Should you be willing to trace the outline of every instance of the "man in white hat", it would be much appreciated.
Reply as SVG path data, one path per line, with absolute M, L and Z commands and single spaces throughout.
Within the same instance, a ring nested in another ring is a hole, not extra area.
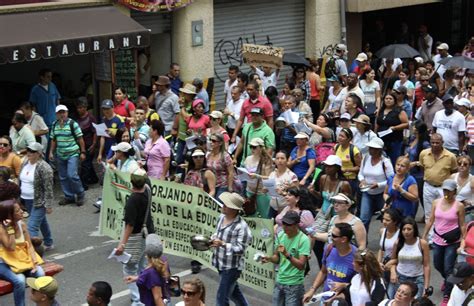
M 224 192 L 218 197 L 223 204 L 222 209 L 222 213 L 219 218 L 216 231 L 212 237 L 212 244 L 211 246 L 215 248 L 212 259 L 212 263 L 219 273 L 220 280 L 217 292 L 216 306 L 228 306 L 231 299 L 236 305 L 246 306 L 249 305 L 241 290 L 237 281 L 244 267 L 244 259 L 245 251 L 252 240 L 252 235 L 249 227 L 243 218 L 239 217 L 239 213 L 243 208 L 245 199 L 237 193 Z
M 346 80 L 348 73 L 348 71 L 346 63 L 344 59 L 344 55 L 348 52 L 347 47 L 346 45 L 341 43 L 337 45 L 334 51 L 335 51 L 332 57 L 329 58 L 324 69 L 326 73 L 326 77 L 330 77 L 333 75 L 328 75 L 329 70 L 333 69 L 330 67 L 334 66 L 335 70 L 335 72 L 334 70 L 335 76 L 339 77 L 342 81 L 343 84 L 346 84 Z
M 438 53 L 437 54 L 433 56 L 432 60 L 434 61 L 435 65 L 435 69 L 440 76 L 442 80 L 445 80 L 443 76 L 446 70 L 445 66 L 441 64 L 439 64 L 439 61 L 445 58 L 448 58 L 453 57 L 447 52 L 449 51 L 449 47 L 447 43 L 441 43 L 436 48 Z
M 465 117 L 466 123 L 466 125 L 468 121 L 474 117 L 471 114 L 471 103 L 469 99 L 465 98 L 458 98 L 460 99 L 454 98 L 455 108 Z
M 53 123 L 50 134 L 51 144 L 49 155 L 50 160 L 56 159 L 59 177 L 64 197 L 58 204 L 63 205 L 74 203 L 82 207 L 84 200 L 84 189 L 78 173 L 79 162 L 86 158 L 86 152 L 85 143 L 83 139 L 83 134 L 78 123 L 68 117 L 68 108 L 64 105 L 58 105 L 56 108 L 57 120 Z

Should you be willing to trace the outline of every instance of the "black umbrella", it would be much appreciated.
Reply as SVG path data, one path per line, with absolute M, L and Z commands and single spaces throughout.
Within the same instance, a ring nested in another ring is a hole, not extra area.
M 311 67 L 311 66 L 308 60 L 307 60 L 303 57 L 295 53 L 284 53 L 283 58 L 283 64 L 293 66 L 302 66 Z
M 412 58 L 418 56 L 419 56 L 419 52 L 417 50 L 406 44 L 391 44 L 393 45 L 388 45 L 382 48 L 378 51 L 376 52 L 376 56 L 379 58 L 393 59 L 398 58 Z
M 447 68 L 459 68 L 474 69 L 474 60 L 470 58 L 463 56 L 456 56 L 452 57 L 448 57 L 443 59 L 438 62 L 443 65 Z

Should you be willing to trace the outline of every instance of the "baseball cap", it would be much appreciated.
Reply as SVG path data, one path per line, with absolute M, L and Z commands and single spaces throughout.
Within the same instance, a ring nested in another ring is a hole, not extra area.
M 362 52 L 363 53 L 359 53 L 356 58 L 356 60 L 360 62 L 368 60 L 368 58 L 366 54 Z
M 342 167 L 342 162 L 341 158 L 336 155 L 329 155 L 323 163 L 324 164 L 330 166 L 334 165 L 338 165 L 338 166 Z
M 351 120 L 351 115 L 349 113 L 345 113 L 341 115 L 339 119 L 341 120 L 343 119 L 347 120 Z
M 468 108 L 469 109 L 471 108 L 471 104 L 470 100 L 469 100 L 466 98 L 461 98 L 457 100 L 456 99 L 455 104 L 457 104 L 459 106 L 464 106 Z
M 252 139 L 249 143 L 250 146 L 261 146 L 263 147 L 265 145 L 263 139 L 259 138 L 260 137 L 256 137 Z
M 41 276 L 43 277 L 33 278 L 27 278 L 26 281 L 29 287 L 46 295 L 50 298 L 54 298 L 58 290 L 58 284 L 56 280 L 52 277 L 50 276 Z
M 449 45 L 446 43 L 442 43 L 436 47 L 438 48 L 436 49 L 441 50 L 449 50 Z
M 347 47 L 346 45 L 341 43 L 342 44 L 337 44 L 336 46 L 336 50 L 341 51 L 347 52 Z
M 457 284 L 461 282 L 466 278 L 472 276 L 474 273 L 474 267 L 472 267 L 469 263 L 465 262 L 458 262 L 460 263 L 456 263 L 454 267 L 453 272 L 447 279 L 447 281 L 453 284 Z
M 43 145 L 37 142 L 32 142 L 34 143 L 31 143 L 26 147 L 30 150 L 36 152 L 42 152 L 44 148 Z
M 68 111 L 68 108 L 64 105 L 61 104 L 61 105 L 56 106 L 55 112 L 58 113 L 56 112 L 64 111 Z
M 446 179 L 443 183 L 441 187 L 443 190 L 447 190 L 452 191 L 456 190 L 458 186 L 457 185 L 456 181 L 452 179 Z
M 223 116 L 222 112 L 218 111 L 212 111 L 210 115 L 210 117 L 218 119 L 222 118 Z
M 429 93 L 427 92 L 436 93 L 438 92 L 438 89 L 436 85 L 432 84 L 429 85 L 421 87 L 423 91 Z
M 342 201 L 346 202 L 350 204 L 352 204 L 352 200 L 346 195 L 342 193 L 339 193 L 335 196 L 331 197 L 331 200 L 336 201 Z
M 281 221 L 282 221 L 283 224 L 292 225 L 299 224 L 300 220 L 300 218 L 299 213 L 295 211 L 289 210 L 283 217 Z
M 103 100 L 101 104 L 101 108 L 110 109 L 114 107 L 113 102 L 112 100 L 108 99 L 104 100 Z
M 128 152 L 132 147 L 129 143 L 125 142 L 122 142 L 116 145 L 111 147 L 112 151 L 116 152 L 117 151 L 124 152 Z
M 453 96 L 449 95 L 450 94 L 445 94 L 442 98 L 443 103 L 448 102 L 453 102 L 454 100 Z
M 251 109 L 250 113 L 253 114 L 258 114 L 263 115 L 263 111 L 262 109 L 258 107 L 255 107 Z
M 394 89 L 394 92 L 400 93 L 406 95 L 407 93 L 407 88 L 404 86 L 402 85 L 400 86 L 396 89 Z
M 191 156 L 193 157 L 198 156 L 205 156 L 204 150 L 203 152 L 201 149 L 197 149 L 195 150 L 194 150 Z
M 297 133 L 294 137 L 296 139 L 309 139 L 309 138 L 308 134 L 307 134 L 303 132 L 301 132 Z
M 160 258 L 163 253 L 163 247 L 162 242 L 160 238 L 157 234 L 149 234 L 146 238 L 145 245 L 145 249 L 144 251 L 146 255 L 147 256 L 151 258 Z

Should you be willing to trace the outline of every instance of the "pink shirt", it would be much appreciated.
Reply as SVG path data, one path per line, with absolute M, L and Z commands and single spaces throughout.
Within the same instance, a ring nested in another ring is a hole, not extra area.
M 159 179 L 163 173 L 164 163 L 166 158 L 170 157 L 171 151 L 169 144 L 163 137 L 159 137 L 155 143 L 152 143 L 152 139 L 148 139 L 146 143 L 145 142 L 145 147 L 144 152 L 146 157 L 148 170 L 148 176 Z
M 474 145 L 474 119 L 472 119 L 468 121 L 467 126 L 467 133 L 468 137 L 469 145 Z
M 304 210 L 300 211 L 298 208 L 297 212 L 300 213 L 300 221 L 299 226 L 300 230 L 306 233 L 306 228 L 310 227 L 312 226 L 314 222 L 314 218 L 312 214 L 309 210 Z M 275 217 L 275 222 L 278 226 L 277 227 L 277 233 L 279 233 L 282 229 L 282 219 L 285 214 L 290 210 L 289 206 L 287 206 Z
M 264 118 L 268 118 L 273 116 L 273 109 L 271 104 L 267 98 L 262 96 L 258 96 L 256 103 L 252 103 L 249 98 L 244 101 L 241 110 L 240 117 L 243 118 L 247 117 L 247 122 L 251 122 L 251 116 L 250 112 L 252 108 L 258 108 L 256 107 L 263 109 L 264 114 Z
M 437 199 L 436 204 L 434 226 L 437 232 L 441 235 L 446 233 L 458 227 L 459 227 L 459 218 L 457 214 L 457 209 L 459 202 L 455 201 L 452 205 L 453 206 L 446 211 L 443 211 L 440 207 L 442 199 Z M 442 238 L 441 238 L 435 233 L 433 237 L 433 242 L 438 245 L 443 246 L 447 245 Z
M 210 126 L 210 117 L 207 115 L 202 115 L 197 121 L 193 116 L 189 117 L 187 121 L 188 129 L 192 130 L 195 134 L 201 132 L 205 137 L 206 133 L 206 129 Z

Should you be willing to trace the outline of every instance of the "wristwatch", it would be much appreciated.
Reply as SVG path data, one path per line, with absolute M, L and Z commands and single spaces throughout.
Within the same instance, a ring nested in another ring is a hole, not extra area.
M 292 256 L 291 254 L 288 254 L 288 256 L 286 256 L 287 260 L 291 260 Z

